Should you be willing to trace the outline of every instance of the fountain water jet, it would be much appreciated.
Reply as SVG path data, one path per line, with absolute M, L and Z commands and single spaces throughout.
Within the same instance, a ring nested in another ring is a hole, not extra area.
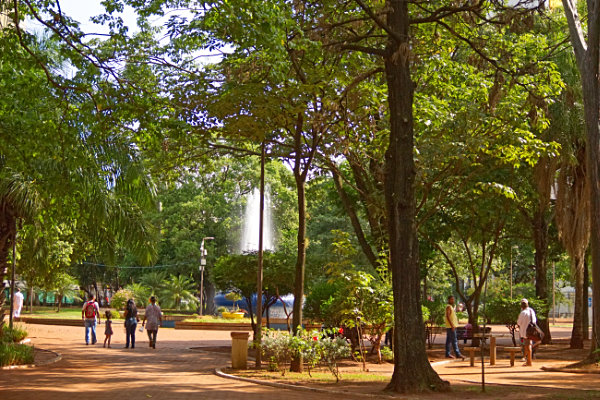
M 255 188 L 252 193 L 248 195 L 243 221 L 240 248 L 240 253 L 258 251 L 259 233 L 260 203 L 260 193 L 259 189 Z M 272 211 L 272 203 L 268 186 L 265 190 L 264 222 L 263 243 L 263 250 L 274 250 Z

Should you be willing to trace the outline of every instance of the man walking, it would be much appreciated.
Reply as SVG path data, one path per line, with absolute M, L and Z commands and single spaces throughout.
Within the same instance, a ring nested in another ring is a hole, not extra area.
M 20 317 L 20 313 L 23 305 L 24 296 L 21 292 L 20 288 L 17 288 L 15 294 L 14 292 L 13 301 L 13 317 L 17 318 Z
M 445 354 L 445 358 L 460 358 L 464 360 L 464 358 L 460 351 L 458 347 L 458 343 L 456 333 L 456 328 L 458 325 L 458 320 L 455 309 L 455 301 L 454 296 L 448 296 L 448 303 L 446 307 L 445 314 L 446 337 Z M 455 356 L 452 356 L 450 351 L 452 346 Z
M 156 300 L 155 296 L 151 296 L 150 300 L 151 304 L 149 304 L 146 308 L 142 323 L 142 326 L 146 325 L 146 328 L 149 340 L 149 346 L 155 349 L 156 347 L 156 342 L 157 332 L 159 327 L 162 322 L 162 313 L 160 307 L 156 304 Z M 149 322 L 146 324 L 146 320 Z
M 96 324 L 100 322 L 100 312 L 98 303 L 95 300 L 95 295 L 90 294 L 88 298 L 89 300 L 84 303 L 82 310 L 82 319 L 84 320 L 85 330 L 85 339 L 86 345 L 89 345 L 89 335 L 91 329 L 91 333 L 92 345 L 96 344 L 97 340 L 96 335 Z

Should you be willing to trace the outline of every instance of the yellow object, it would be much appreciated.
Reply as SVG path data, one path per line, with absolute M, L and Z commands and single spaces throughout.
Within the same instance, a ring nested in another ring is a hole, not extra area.
M 222 312 L 222 314 L 223 318 L 230 319 L 243 319 L 244 317 L 244 313 L 242 312 Z
M 455 327 L 455 329 L 458 325 L 458 319 L 455 311 L 455 307 L 454 307 L 449 304 L 446 306 L 445 319 L 445 324 L 446 328 L 450 328 Z M 449 307 L 451 311 L 450 315 L 450 322 L 448 319 L 447 311 Z
M 563 0 L 549 0 L 548 3 L 549 9 L 553 9 L 555 8 L 562 7 L 563 6 L 562 1 Z

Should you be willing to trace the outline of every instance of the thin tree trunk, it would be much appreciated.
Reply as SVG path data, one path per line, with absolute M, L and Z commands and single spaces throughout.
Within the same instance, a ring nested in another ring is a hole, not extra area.
M 427 355 L 424 337 L 425 328 L 422 317 L 420 295 L 420 277 L 418 261 L 418 245 L 415 220 L 416 207 L 415 202 L 415 185 L 413 101 L 414 85 L 410 76 L 410 48 L 408 2 L 400 0 L 390 0 L 386 2 L 389 10 L 387 23 L 396 35 L 388 37 L 385 61 L 385 71 L 388 89 L 388 97 L 390 117 L 390 140 L 385 159 L 385 194 L 388 219 L 388 228 L 393 291 L 394 297 L 394 369 L 391 381 L 386 390 L 402 393 L 435 390 L 444 390 L 449 388 L 448 382 L 442 380 L 430 365 Z
M 583 279 L 582 296 L 583 300 L 582 309 L 582 334 L 583 340 L 589 340 L 589 311 L 588 307 L 589 287 L 590 282 L 589 279 L 589 268 L 587 260 L 587 257 L 584 256 L 583 265 Z
M 306 258 L 306 209 L 305 186 L 305 177 L 300 171 L 300 160 L 297 158 L 294 170 L 294 174 L 296 182 L 297 194 L 298 216 L 297 252 L 296 273 L 294 287 L 294 301 L 293 308 L 292 331 L 295 335 L 302 323 L 302 311 L 304 292 L 305 258 Z M 294 372 L 302 372 L 303 368 L 302 357 L 293 357 L 290 368 Z
M 548 237 L 548 225 L 544 213 L 538 210 L 534 215 L 533 222 L 533 233 L 535 249 L 536 284 L 536 297 L 541 300 L 547 303 L 548 299 L 547 263 Z M 544 317 L 538 319 L 538 324 L 544 333 L 543 344 L 551 343 L 551 335 L 548 315 L 549 307 L 545 313 L 540 316 Z
M 570 349 L 583 349 L 583 315 L 582 311 L 583 299 L 583 257 L 578 256 L 573 259 L 575 271 L 574 269 L 575 292 L 573 325 L 570 343 Z

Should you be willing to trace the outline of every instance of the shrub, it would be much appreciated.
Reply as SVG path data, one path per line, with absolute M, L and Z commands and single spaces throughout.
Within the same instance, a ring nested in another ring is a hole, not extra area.
M 128 299 L 133 298 L 134 298 L 134 295 L 132 291 L 128 289 L 121 289 L 114 294 L 111 299 L 111 306 L 118 310 L 123 310 Z
M 382 356 L 385 361 L 393 362 L 394 357 L 393 352 L 390 347 L 383 347 L 381 350 L 381 352 Z
M 284 365 L 289 362 L 292 354 L 291 335 L 286 331 L 278 331 L 271 329 L 265 329 L 262 339 L 262 350 L 263 354 L 269 357 L 269 369 L 273 371 L 281 371 L 283 377 L 285 374 L 285 369 Z
M 111 315 L 111 319 L 121 319 L 121 315 L 119 311 L 115 310 L 110 310 Z
M 17 343 L 21 341 L 27 337 L 27 331 L 23 329 L 16 327 L 11 328 L 6 325 L 0 332 L 0 342 L 9 343 Z
M 338 336 L 333 338 L 329 337 L 323 337 L 320 341 L 319 345 L 320 345 L 321 358 L 326 364 L 331 373 L 335 376 L 337 382 L 339 382 L 341 375 L 339 371 L 338 361 L 342 358 L 350 356 L 350 348 L 344 337 Z
M 296 336 L 292 336 L 286 331 L 279 331 L 271 329 L 265 329 L 262 344 L 262 350 L 265 355 L 269 357 L 269 369 L 275 371 L 280 371 L 284 376 L 286 370 L 285 365 L 290 362 L 292 356 L 296 355 L 300 355 L 307 364 L 309 376 L 311 368 L 321 361 L 324 362 L 329 370 L 339 383 L 341 375 L 339 371 L 338 363 L 340 359 L 350 356 L 350 347 L 345 338 L 341 336 L 333 336 L 333 332 L 327 331 L 320 332 L 312 331 L 300 330 Z
M 33 347 L 25 345 L 13 343 L 0 342 L 0 366 L 17 365 L 28 364 L 32 364 L 34 360 L 34 351 Z
M 219 306 L 217 309 L 217 313 L 219 313 L 219 314 L 224 312 L 228 312 L 229 311 L 227 307 L 223 306 Z

